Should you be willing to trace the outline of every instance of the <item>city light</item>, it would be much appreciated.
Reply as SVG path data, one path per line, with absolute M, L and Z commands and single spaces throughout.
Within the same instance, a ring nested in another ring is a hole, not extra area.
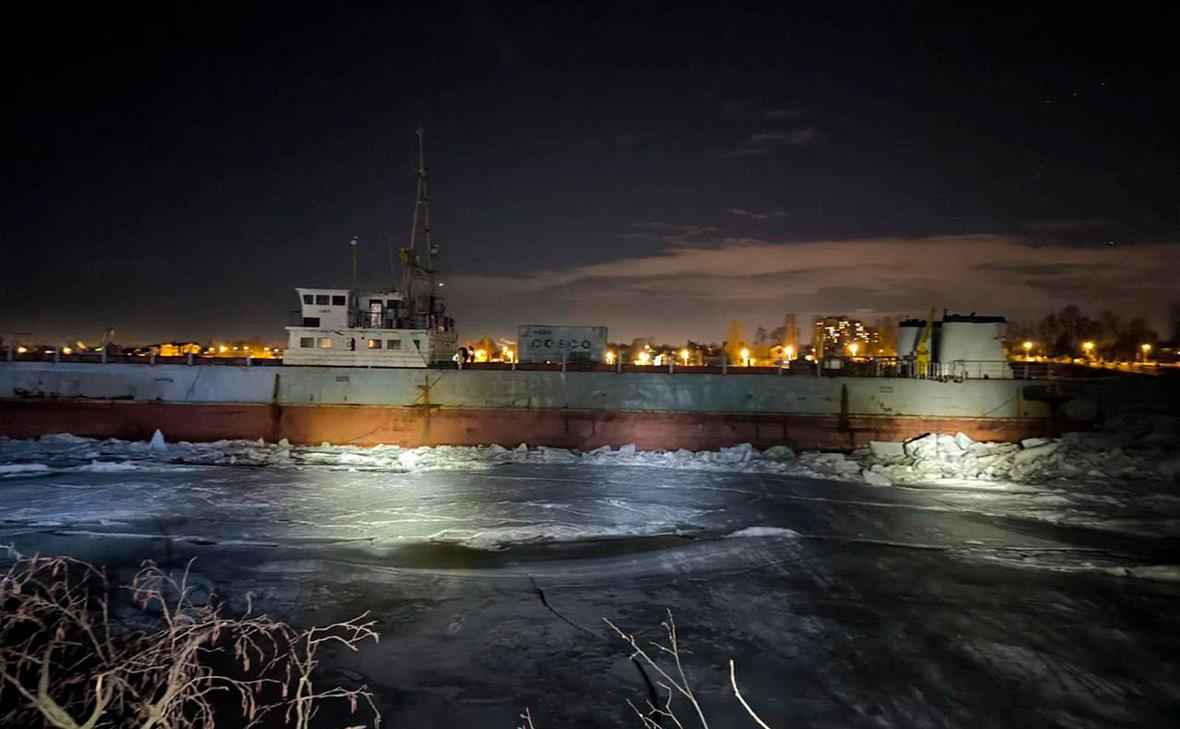
M 687 348 L 680 350 L 680 355 L 684 365 L 687 366 L 689 363 L 689 359 L 690 355 L 689 350 Z
M 750 358 L 750 352 L 748 348 L 742 348 L 740 351 L 740 356 L 742 360 L 744 365 L 748 367 L 750 364 L 749 356 Z
M 871 352 L 874 344 L 880 344 L 880 334 L 875 329 L 865 326 L 863 322 L 843 316 L 829 316 L 815 322 L 815 326 L 813 330 L 813 342 L 823 342 L 824 349 L 832 353 L 844 351 L 851 351 L 851 347 L 854 343 L 857 348 L 856 352 L 851 352 L 854 357 L 862 348 L 867 352 Z
M 1082 347 L 1085 352 L 1087 356 L 1091 355 L 1092 351 L 1096 345 L 1091 341 L 1087 341 L 1082 344 Z
M 848 348 L 852 358 L 856 357 L 859 347 L 858 342 L 853 342 L 849 344 Z
M 636 364 L 641 365 L 650 365 L 652 358 L 650 353 L 646 349 L 639 352 L 636 358 Z
M 1141 345 L 1141 349 L 1145 354 L 1151 351 L 1152 347 L 1152 345 L 1147 343 L 1145 343 Z
M 787 345 L 784 350 L 785 354 L 785 359 L 789 361 L 794 358 L 794 347 L 790 345 Z
M 615 351 L 607 351 L 605 355 L 605 360 L 608 365 L 614 364 L 616 356 Z
M 16 352 L 20 354 L 27 353 L 28 351 L 27 347 L 26 347 L 22 345 L 16 348 Z
M 73 353 L 73 349 L 69 346 L 64 346 L 62 349 L 62 353 L 68 355 Z

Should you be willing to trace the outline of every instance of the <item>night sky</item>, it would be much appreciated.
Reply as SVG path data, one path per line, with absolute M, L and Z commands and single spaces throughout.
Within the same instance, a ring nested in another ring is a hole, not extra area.
M 434 231 L 443 253 L 445 291 L 462 336 L 511 335 L 519 322 L 608 325 L 613 339 L 722 340 L 730 318 L 774 328 L 785 314 L 920 314 L 932 307 L 1030 318 L 1070 303 L 1148 316 L 1162 330 L 1180 291 L 1180 66 L 1175 3 L 1103 4 L 1101 13 L 1070 5 L 836 3 L 670 4 L 498 3 L 266 4 L 160 3 L 147 10 L 116 4 L 41 4 L 25 14 L 6 11 L 4 117 L 0 334 L 95 340 L 111 325 L 118 341 L 260 336 L 281 342 L 298 285 L 349 285 L 349 238 L 359 236 L 363 284 L 389 283 L 389 245 L 407 239 L 413 194 L 413 127 L 426 127 Z

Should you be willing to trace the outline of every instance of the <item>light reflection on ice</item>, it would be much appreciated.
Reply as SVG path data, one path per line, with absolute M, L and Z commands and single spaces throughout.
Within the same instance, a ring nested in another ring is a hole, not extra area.
M 65 434 L 26 440 L 0 439 L 0 480 L 42 478 L 58 473 L 118 474 L 209 466 L 254 466 L 276 471 L 314 469 L 386 473 L 426 473 L 442 471 L 493 474 L 504 465 L 554 464 L 746 474 L 775 478 L 802 477 L 857 482 L 890 490 L 913 490 L 935 497 L 932 502 L 911 509 L 977 512 L 984 515 L 1015 515 L 1041 521 L 1141 534 L 1180 534 L 1180 498 L 1163 484 L 1171 478 L 1175 455 L 1164 438 L 1136 439 L 1113 434 L 1073 433 L 1058 439 L 1031 439 L 1020 444 L 975 442 L 964 434 L 928 435 L 902 443 L 875 442 L 851 454 L 807 452 L 796 455 L 783 445 L 760 452 L 747 444 L 711 451 L 638 451 L 633 445 L 582 452 L 551 447 L 443 446 L 408 449 L 396 446 L 293 446 L 287 442 L 223 441 L 208 443 L 168 443 L 158 431 L 150 442 L 87 439 Z M 577 485 L 577 476 L 531 476 L 518 470 L 502 478 Z M 700 514 L 664 515 L 656 520 L 648 513 L 652 534 L 669 525 L 691 521 Z M 414 516 L 357 514 L 354 523 L 393 525 Z M 692 489 L 731 491 L 757 497 L 748 487 L 697 480 Z M 683 489 L 676 481 L 653 479 L 652 488 Z M 381 489 L 404 488 L 402 480 L 384 479 Z M 226 506 L 225 493 L 197 496 Z M 621 502 L 601 506 L 619 512 L 637 507 Z M 538 510 L 569 509 L 569 505 L 541 504 Z M 588 516 L 570 512 L 571 521 Z M 192 491 L 208 488 L 208 479 Z M 824 497 L 796 497 L 823 502 Z

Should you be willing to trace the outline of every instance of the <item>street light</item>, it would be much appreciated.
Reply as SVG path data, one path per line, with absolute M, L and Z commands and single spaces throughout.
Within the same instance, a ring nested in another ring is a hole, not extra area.
M 1148 360 L 1149 354 L 1152 349 L 1152 345 L 1148 343 L 1145 343 L 1139 346 L 1143 354 L 1143 361 L 1145 364 Z
M 686 348 L 681 350 L 680 354 L 684 365 L 688 367 L 690 354 L 688 349 Z
M 1022 346 L 1025 352 L 1026 359 L 1031 361 L 1031 350 L 1033 346 L 1033 342 L 1027 340 L 1023 342 Z
M 748 367 L 750 364 L 749 358 L 750 352 L 748 348 L 742 348 L 740 352 L 740 356 L 743 361 L 744 365 Z
M 849 344 L 849 351 L 852 358 L 855 358 L 857 354 L 859 348 L 859 344 L 857 342 L 853 342 Z
M 605 356 L 606 364 L 610 365 L 614 364 L 616 354 L 612 351 L 607 351 Z
M 1082 344 L 1082 347 L 1087 357 L 1090 357 L 1094 348 L 1094 342 L 1090 341 L 1087 341 Z
M 784 350 L 786 357 L 787 362 L 793 360 L 794 356 L 794 347 L 790 345 L 787 345 Z

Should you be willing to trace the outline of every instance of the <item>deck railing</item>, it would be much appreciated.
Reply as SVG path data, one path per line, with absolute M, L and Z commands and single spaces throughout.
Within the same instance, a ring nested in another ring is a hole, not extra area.
M 888 357 L 826 359 L 818 376 L 815 363 L 804 360 L 795 360 L 788 364 L 744 366 L 727 364 L 687 365 L 671 362 L 660 365 L 642 365 L 618 362 L 612 364 L 578 361 L 535 363 L 437 363 L 430 366 L 436 369 L 464 369 L 482 371 L 533 371 L 674 374 L 768 375 L 806 377 L 853 377 L 923 379 L 946 381 L 994 379 L 1047 380 L 1068 376 L 1063 366 L 1052 362 L 963 360 L 947 363 L 931 362 L 923 369 L 914 361 Z M 66 354 L 58 350 L 18 352 L 13 347 L 5 347 L 4 360 L 11 362 L 36 362 L 134 364 L 154 365 L 167 364 L 227 366 L 277 366 L 283 364 L 280 357 L 255 358 L 250 356 L 229 357 L 198 354 L 165 357 L 149 352 L 76 351 Z
M 4 360 L 11 362 L 78 363 L 105 364 L 135 364 L 154 365 L 163 364 L 241 366 L 277 366 L 283 364 L 280 357 L 253 357 L 248 355 L 231 357 L 194 354 L 175 356 L 163 356 L 150 352 L 107 352 L 90 350 L 81 352 L 75 351 L 67 354 L 58 350 L 46 350 L 22 352 L 6 347 L 4 351 Z
M 954 381 L 974 379 L 1053 379 L 1062 375 L 1055 363 L 1041 362 L 1028 363 L 1004 360 L 992 361 L 958 361 L 951 363 L 931 363 L 922 371 L 915 364 L 895 357 L 853 358 L 829 359 L 824 362 L 820 377 L 861 377 L 923 379 Z M 641 373 L 666 374 L 709 374 L 740 375 L 749 374 L 817 377 L 815 362 L 797 360 L 787 364 L 745 366 L 728 364 L 686 365 L 671 362 L 659 365 L 645 365 L 617 362 L 613 364 L 580 361 L 529 363 L 485 362 L 481 363 L 441 364 L 436 367 L 491 371 L 517 370 L 528 371 Z

